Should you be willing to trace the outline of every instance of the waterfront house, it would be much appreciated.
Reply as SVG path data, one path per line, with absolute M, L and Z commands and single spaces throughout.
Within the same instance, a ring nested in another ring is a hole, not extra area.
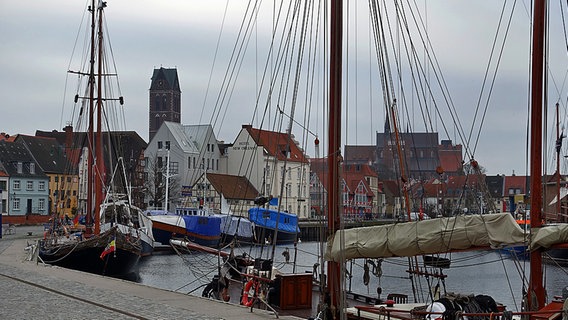
M 48 178 L 39 165 L 34 160 L 32 156 L 22 143 L 17 141 L 12 142 L 0 141 L 0 162 L 2 169 L 9 177 L 9 183 L 7 187 L 8 198 L 7 205 L 7 216 L 23 216 L 27 217 L 32 214 L 49 215 L 48 197 Z
M 150 207 L 163 208 L 165 196 L 165 180 L 163 176 L 169 166 L 169 207 L 181 202 L 198 206 L 198 200 L 195 196 L 194 185 L 199 177 L 207 172 L 219 173 L 221 156 L 217 141 L 211 125 L 183 125 L 179 123 L 164 121 L 144 151 L 147 198 L 146 202 Z
M 57 213 L 61 216 L 66 215 L 72 219 L 78 210 L 78 183 L 79 179 L 77 170 L 75 165 L 67 156 L 64 145 L 59 144 L 55 138 L 45 137 L 39 137 L 23 135 L 18 135 L 15 141 L 20 141 L 26 148 L 34 160 L 48 177 L 49 181 L 48 187 L 49 197 L 49 213 Z
M 227 173 L 233 175 L 246 176 L 261 195 L 278 198 L 279 206 L 272 206 L 274 210 L 279 207 L 281 211 L 297 214 L 300 219 L 310 216 L 309 174 L 310 170 L 308 159 L 292 134 L 257 129 L 249 125 L 243 125 L 233 144 L 226 149 L 227 162 Z

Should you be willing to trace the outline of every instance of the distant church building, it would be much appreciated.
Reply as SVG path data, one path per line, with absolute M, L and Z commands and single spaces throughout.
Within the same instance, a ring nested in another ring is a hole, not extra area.
M 171 69 L 161 67 L 158 69 L 154 69 L 151 81 L 151 85 L 149 91 L 149 141 L 151 141 L 163 122 L 168 121 L 177 123 L 181 123 L 181 92 L 176 68 Z

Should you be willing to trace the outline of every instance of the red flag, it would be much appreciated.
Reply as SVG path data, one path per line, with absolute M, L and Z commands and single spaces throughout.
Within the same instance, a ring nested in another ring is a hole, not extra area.
M 115 243 L 115 239 L 113 238 L 111 242 L 106 246 L 105 250 L 101 253 L 100 258 L 103 259 L 106 255 L 115 251 L 116 249 Z

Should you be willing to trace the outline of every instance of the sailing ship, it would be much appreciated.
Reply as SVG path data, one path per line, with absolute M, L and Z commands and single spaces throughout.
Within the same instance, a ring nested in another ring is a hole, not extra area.
M 333 234 L 328 243 L 328 279 L 332 279 L 328 288 L 332 310 L 346 310 L 350 317 L 359 319 L 404 318 L 414 314 L 432 315 L 427 318 L 440 318 L 444 314 L 459 312 L 460 316 L 475 316 L 490 317 L 503 314 L 503 309 L 492 308 L 472 311 L 464 308 L 451 309 L 437 299 L 425 309 L 423 305 L 406 307 L 398 301 L 390 301 L 379 306 L 364 306 L 345 309 L 341 305 L 341 289 L 342 278 L 339 272 L 339 264 L 348 259 L 362 258 L 411 257 L 427 254 L 435 254 L 461 250 L 469 250 L 481 247 L 494 248 L 522 244 L 524 239 L 524 232 L 509 214 L 496 214 L 482 215 L 476 218 L 472 216 L 460 216 L 376 227 L 339 230 L 334 222 L 337 213 L 330 209 L 330 230 Z M 531 197 L 530 205 L 531 236 L 528 245 L 530 249 L 530 270 L 529 287 L 526 295 L 525 316 L 537 318 L 540 311 L 550 318 L 562 318 L 562 300 L 547 302 L 543 284 L 542 257 L 543 250 L 562 243 L 566 243 L 568 239 L 568 225 L 543 226 L 542 203 L 542 143 L 544 58 L 545 49 L 547 1 L 535 1 L 533 5 L 531 81 L 531 128 L 530 133 Z M 341 1 L 334 1 L 331 7 L 332 17 L 332 34 L 335 25 L 341 31 Z M 497 239 L 494 237 L 502 232 L 502 226 L 508 231 L 506 239 Z M 331 56 L 337 55 L 341 58 L 341 47 L 339 44 Z M 463 238 L 483 240 L 479 243 L 471 242 L 462 243 Z M 332 51 L 334 39 L 341 44 L 341 38 L 339 34 L 336 39 L 332 35 Z M 499 226 L 491 227 L 492 221 L 500 220 Z M 405 234 L 404 238 L 391 239 L 398 234 Z M 336 81 L 340 84 L 340 74 Z M 341 74 L 339 66 L 337 72 Z M 341 101 L 337 99 L 339 106 Z
M 341 178 L 341 159 L 342 72 L 343 1 L 331 1 L 329 108 L 327 114 L 329 118 L 328 132 L 327 175 L 327 245 L 326 260 L 313 269 L 325 270 L 325 276 L 320 277 L 320 301 L 318 318 L 335 319 L 347 317 L 365 319 L 411 318 L 431 313 L 442 314 L 434 310 L 433 305 L 441 293 L 429 292 L 425 294 L 429 300 L 419 303 L 407 303 L 411 294 L 389 294 L 386 301 L 367 300 L 364 306 L 345 305 L 346 288 L 347 260 L 364 259 L 366 267 L 382 259 L 392 257 L 407 257 L 411 265 L 428 264 L 437 269 L 446 268 L 450 263 L 436 255 L 451 252 L 467 250 L 491 250 L 520 245 L 527 245 L 531 253 L 531 272 L 524 310 L 526 315 L 535 315 L 540 312 L 552 317 L 558 317 L 562 312 L 558 299 L 546 305 L 542 274 L 541 255 L 543 250 L 567 241 L 568 229 L 564 226 L 541 226 L 542 213 L 540 158 L 541 134 L 542 90 L 544 21 L 546 3 L 542 1 L 535 2 L 533 64 L 533 80 L 532 127 L 531 192 L 534 196 L 531 200 L 531 236 L 529 239 L 510 214 L 456 215 L 456 216 L 362 228 L 342 229 Z M 240 302 L 248 307 L 273 308 L 271 302 L 264 299 L 272 289 L 280 292 L 279 311 L 289 308 L 311 308 L 312 277 L 306 284 L 305 279 L 277 284 L 272 259 L 265 263 L 258 258 L 255 262 L 256 271 L 242 273 L 243 283 Z M 433 277 L 443 282 L 445 275 L 416 268 L 411 271 L 411 279 L 420 276 L 427 276 L 429 286 Z M 495 304 L 489 309 L 485 309 L 473 315 L 482 317 L 503 316 L 503 307 Z M 411 221 L 411 207 L 407 202 L 404 206 Z M 405 188 L 407 181 L 403 172 L 400 184 Z M 394 121 L 396 112 L 395 108 L 390 108 L 389 113 Z M 388 105 L 396 106 L 394 98 L 389 100 Z M 213 284 L 217 284 L 225 275 L 221 274 Z M 400 147 L 401 143 L 397 141 L 392 148 Z M 282 297 L 296 301 L 282 301 Z M 468 313 L 461 310 L 457 316 Z M 395 127 L 394 136 L 399 131 Z M 374 22 L 381 21 L 377 16 Z M 471 161 L 473 168 L 476 162 Z
M 123 98 L 111 98 L 112 91 L 107 87 L 108 77 L 116 76 L 107 70 L 109 66 L 104 61 L 103 15 L 106 2 L 93 0 L 88 8 L 91 20 L 90 29 L 90 46 L 88 50 L 90 57 L 87 72 L 70 72 L 88 80 L 85 96 L 75 95 L 75 103 L 82 103 L 76 127 L 80 128 L 87 127 L 87 134 L 73 134 L 72 138 L 74 145 L 68 147 L 69 154 L 74 160 L 74 172 L 84 173 L 79 180 L 84 181 L 78 192 L 85 195 L 86 203 L 80 210 L 85 216 L 85 226 L 71 233 L 68 226 L 62 225 L 57 212 L 49 229 L 39 244 L 39 260 L 49 264 L 110 276 L 126 276 L 136 271 L 137 264 L 144 250 L 151 250 L 153 243 L 149 225 L 140 225 L 148 222 L 140 213 L 139 209 L 132 205 L 129 185 L 125 172 L 124 162 L 119 155 L 117 160 L 109 160 L 105 162 L 103 148 L 108 155 L 117 155 L 116 133 L 110 132 L 104 135 L 107 139 L 103 140 L 103 123 L 110 123 L 110 119 L 102 118 L 111 114 L 111 104 L 118 102 L 123 105 Z M 106 167 L 115 168 L 107 178 Z M 102 141 L 111 141 L 116 144 L 108 145 Z M 68 196 L 71 192 L 62 192 Z

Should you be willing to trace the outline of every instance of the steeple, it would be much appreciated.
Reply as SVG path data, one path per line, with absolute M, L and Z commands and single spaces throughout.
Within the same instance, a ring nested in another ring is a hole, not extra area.
M 161 67 L 158 69 L 154 69 L 151 81 L 151 85 L 149 91 L 149 140 L 151 141 L 161 125 L 165 121 L 181 123 L 181 92 L 176 68 L 171 69 Z

